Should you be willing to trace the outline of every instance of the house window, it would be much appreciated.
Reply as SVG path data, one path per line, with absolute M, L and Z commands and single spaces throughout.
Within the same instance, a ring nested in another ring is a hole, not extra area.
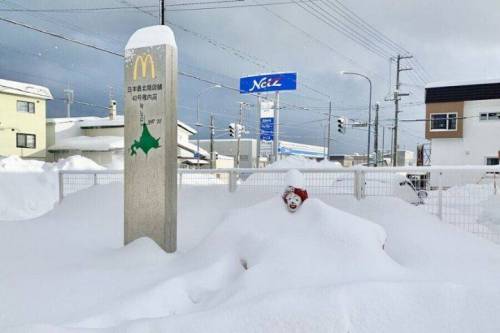
M 34 113 L 35 113 L 35 103 L 31 102 L 23 101 L 17 101 L 17 112 Z
M 480 113 L 480 120 L 500 120 L 500 112 L 490 112 L 488 113 Z
M 453 131 L 457 129 L 457 113 L 441 113 L 437 114 L 431 114 L 431 122 L 430 127 L 431 131 Z
M 16 138 L 16 147 L 21 148 L 36 148 L 36 136 L 33 134 L 17 133 Z
M 486 160 L 486 165 L 498 165 L 500 164 L 499 162 L 499 158 L 497 157 L 487 157 Z

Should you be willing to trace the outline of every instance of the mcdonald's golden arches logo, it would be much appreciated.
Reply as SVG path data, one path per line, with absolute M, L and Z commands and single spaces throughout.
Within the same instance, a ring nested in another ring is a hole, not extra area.
M 145 54 L 141 55 L 138 55 L 135 60 L 134 67 L 133 76 L 133 80 L 137 80 L 138 74 L 138 69 L 140 64 L 141 74 L 142 78 L 146 78 L 148 73 L 148 66 L 149 64 L 150 72 L 150 77 L 154 80 L 156 75 L 155 70 L 155 65 L 152 56 L 149 54 Z

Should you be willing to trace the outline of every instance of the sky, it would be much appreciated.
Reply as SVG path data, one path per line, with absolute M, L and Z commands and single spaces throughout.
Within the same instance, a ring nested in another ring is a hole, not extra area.
M 333 101 L 332 154 L 366 152 L 367 128 L 347 128 L 345 135 L 337 132 L 336 117 L 346 117 L 354 121 L 368 121 L 369 82 L 361 77 L 341 75 L 342 70 L 358 72 L 369 77 L 373 85 L 373 102 L 380 102 L 380 142 L 388 150 L 394 115 L 393 103 L 385 100 L 394 89 L 395 65 L 390 65 L 389 56 L 396 56 L 398 50 L 413 55 L 414 59 L 402 61 L 402 66 L 415 68 L 401 73 L 401 92 L 409 92 L 411 96 L 403 97 L 400 119 L 421 119 L 425 117 L 424 89 L 425 83 L 500 77 L 500 50 L 497 33 L 500 17 L 500 2 L 493 0 L 465 1 L 433 0 L 246 0 L 237 2 L 206 0 L 167 0 L 166 18 L 175 35 L 179 51 L 179 70 L 236 88 L 241 76 L 270 72 L 291 71 L 298 74 L 298 90 L 281 94 L 281 139 L 319 145 L 325 144 L 328 103 Z M 110 96 L 118 101 L 118 112 L 123 113 L 123 59 L 115 56 L 0 21 L 0 78 L 48 86 L 56 99 L 49 104 L 48 117 L 65 116 L 64 88 L 75 89 L 75 99 L 81 103 L 73 105 L 72 115 L 106 115 Z M 135 30 L 158 23 L 157 0 L 87 0 L 0 0 L 0 18 L 8 18 L 123 54 L 128 39 Z M 255 97 L 220 88 L 207 90 L 200 98 L 200 119 L 207 125 L 210 112 L 214 114 L 219 138 L 228 138 L 224 129 L 238 118 L 239 102 L 246 101 L 245 118 L 249 137 L 255 137 L 258 118 Z M 179 76 L 178 119 L 192 125 L 196 122 L 197 95 L 211 84 Z M 400 147 L 415 151 L 417 143 L 425 143 L 423 122 L 400 122 Z M 61 9 L 118 7 L 141 7 L 109 10 L 79 11 Z M 209 135 L 202 129 L 199 137 L 205 138 Z M 58 11 L 28 11 L 51 9 Z M 212 9 L 206 7 L 234 7 Z M 385 140 L 381 137 L 384 128 Z

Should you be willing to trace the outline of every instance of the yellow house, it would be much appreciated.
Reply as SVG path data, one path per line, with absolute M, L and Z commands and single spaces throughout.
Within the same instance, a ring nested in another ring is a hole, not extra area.
M 46 101 L 53 98 L 48 88 L 30 84 L 0 79 L 0 156 L 19 155 L 17 156 L 40 159 L 45 159 L 46 155 Z

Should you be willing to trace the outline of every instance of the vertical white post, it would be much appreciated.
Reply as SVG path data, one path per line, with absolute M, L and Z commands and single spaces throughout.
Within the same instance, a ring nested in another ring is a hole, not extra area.
M 59 191 L 58 189 L 59 195 L 59 202 L 63 202 L 62 201 L 64 197 L 64 176 L 61 170 L 59 170 L 58 175 L 58 185 Z
M 438 187 L 438 210 L 437 215 L 440 220 L 442 220 L 443 216 L 443 195 L 442 176 L 442 172 L 439 172 Z
M 357 200 L 361 200 L 363 197 L 363 191 L 364 174 L 359 170 L 355 170 L 354 173 L 354 194 Z
M 359 175 L 360 197 L 361 199 L 365 199 L 366 197 L 366 175 L 365 171 L 361 171 Z
M 125 148 L 125 215 L 125 244 L 142 237 L 148 237 L 152 239 L 167 252 L 175 252 L 177 247 L 177 119 L 176 108 L 177 86 L 177 48 L 173 31 L 166 26 L 162 25 L 143 28 L 135 32 L 128 41 L 125 52 Z
M 229 171 L 229 190 L 230 192 L 234 192 L 236 191 L 237 181 L 237 175 L 235 171 L 233 170 L 234 171 Z
M 493 172 L 493 177 L 494 191 L 494 195 L 498 194 L 497 193 L 497 189 L 496 178 L 496 171 Z

